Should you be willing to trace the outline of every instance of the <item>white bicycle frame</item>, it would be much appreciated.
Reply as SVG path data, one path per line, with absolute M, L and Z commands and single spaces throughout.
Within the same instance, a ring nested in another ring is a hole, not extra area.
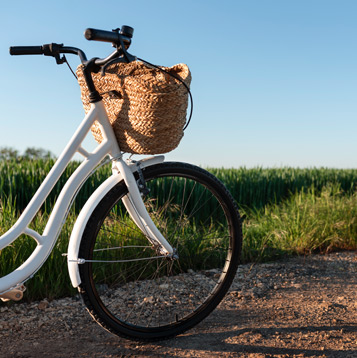
M 158 230 L 147 212 L 141 197 L 134 174 L 139 169 L 159 163 L 164 160 L 164 156 L 157 156 L 128 164 L 124 161 L 102 101 L 93 104 L 72 138 L 26 208 L 13 227 L 0 237 L 0 250 L 9 245 L 22 234 L 32 237 L 37 243 L 37 247 L 26 261 L 14 271 L 0 279 L 0 295 L 19 287 L 27 280 L 33 276 L 46 260 L 53 248 L 63 226 L 74 196 L 94 169 L 107 154 L 113 159 L 113 175 L 101 184 L 91 196 L 83 207 L 75 223 L 69 242 L 67 259 L 70 278 L 73 286 L 78 287 L 81 282 L 78 265 L 86 261 L 78 256 L 78 252 L 84 229 L 94 209 L 106 194 L 118 183 L 123 179 L 128 189 L 128 194 L 123 198 L 123 202 L 132 219 L 152 244 L 156 246 L 162 255 L 174 255 L 174 250 Z M 42 235 L 28 227 L 61 175 L 77 151 L 86 158 L 66 182 L 56 202 Z M 81 145 L 95 120 L 99 122 L 103 140 L 92 153 L 88 153 Z

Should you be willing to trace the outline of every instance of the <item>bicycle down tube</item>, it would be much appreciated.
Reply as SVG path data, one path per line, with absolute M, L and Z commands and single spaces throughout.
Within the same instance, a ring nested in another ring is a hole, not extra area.
M 37 247 L 26 261 L 14 271 L 0 279 L 0 294 L 13 289 L 19 284 L 24 282 L 33 276 L 46 260 L 54 245 L 60 232 L 73 197 L 89 175 L 108 153 L 112 158 L 116 158 L 114 162 L 120 173 L 118 181 L 123 178 L 128 187 L 129 195 L 127 208 L 134 221 L 147 237 L 159 244 L 164 254 L 172 254 L 173 250 L 157 229 L 147 213 L 143 203 L 132 171 L 124 161 L 107 116 L 103 103 L 99 101 L 91 105 L 91 109 L 85 117 L 70 141 L 16 223 L 13 227 L 0 237 L 0 250 L 9 245 L 23 234 L 30 236 L 37 242 Z M 68 180 L 62 190 L 53 209 L 42 235 L 28 227 L 61 175 L 76 152 L 80 153 L 85 159 Z M 87 152 L 80 146 L 95 120 L 99 121 L 104 139 L 91 154 Z

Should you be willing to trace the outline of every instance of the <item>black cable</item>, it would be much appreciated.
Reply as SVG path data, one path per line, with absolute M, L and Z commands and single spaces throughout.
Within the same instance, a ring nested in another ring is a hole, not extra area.
M 63 56 L 64 61 L 67 65 L 72 73 L 76 79 L 77 81 L 78 79 L 78 78 L 74 71 L 72 69 L 65 56 Z
M 163 72 L 178 80 L 179 81 L 184 85 L 188 92 L 190 98 L 191 104 L 190 113 L 189 118 L 186 124 L 183 129 L 184 130 L 187 128 L 191 120 L 193 111 L 193 100 L 191 92 L 189 88 L 184 81 L 180 78 L 165 70 L 160 67 L 149 62 L 140 58 L 136 58 L 140 61 L 153 67 L 158 69 Z

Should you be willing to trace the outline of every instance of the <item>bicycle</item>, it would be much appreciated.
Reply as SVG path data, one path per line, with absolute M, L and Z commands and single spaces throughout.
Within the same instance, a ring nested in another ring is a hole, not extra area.
M 111 43 L 116 49 L 107 57 L 88 60 L 84 52 L 78 48 L 55 44 L 39 46 L 10 47 L 10 55 L 44 55 L 54 57 L 59 65 L 66 61 L 62 54 L 77 54 L 84 67 L 85 79 L 90 92 L 91 107 L 71 139 L 15 225 L 0 238 L 0 251 L 22 235 L 27 235 L 36 241 L 37 245 L 30 257 L 18 268 L 0 279 L 0 297 L 4 300 L 10 299 L 17 300 L 22 299 L 25 282 L 33 276 L 46 260 L 55 244 L 76 194 L 86 180 L 105 157 L 109 156 L 113 173 L 95 190 L 81 210 L 72 231 L 66 256 L 71 283 L 79 292 L 87 309 L 96 322 L 112 333 L 130 339 L 148 341 L 172 337 L 193 327 L 211 313 L 227 293 L 238 267 L 242 241 L 241 223 L 236 203 L 224 185 L 215 177 L 205 170 L 187 163 L 164 162 L 164 155 L 156 155 L 137 161 L 124 158 L 109 121 L 101 96 L 96 89 L 91 75 L 94 70 L 102 69 L 114 60 L 126 63 L 137 59 L 127 52 L 132 40 L 133 29 L 127 26 L 111 31 L 86 29 L 86 39 Z M 29 225 L 75 153 L 80 154 L 85 158 L 65 184 L 54 206 L 46 226 L 42 234 L 30 229 Z M 101 125 L 103 140 L 90 154 L 81 145 L 95 120 Z

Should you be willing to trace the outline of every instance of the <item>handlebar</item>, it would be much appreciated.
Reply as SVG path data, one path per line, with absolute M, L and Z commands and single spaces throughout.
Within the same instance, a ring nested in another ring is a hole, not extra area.
M 94 29 L 90 28 L 86 29 L 84 35 L 87 40 L 102 41 L 111 43 L 116 47 L 116 51 L 107 57 L 102 59 L 96 58 L 95 63 L 100 66 L 104 65 L 109 61 L 122 55 L 126 58 L 127 62 L 129 58 L 131 61 L 134 57 L 130 55 L 126 52 L 130 45 L 134 30 L 131 26 L 122 26 L 122 28 L 109 31 Z M 87 58 L 85 54 L 81 49 L 73 47 L 67 47 L 62 44 L 57 44 L 53 43 L 51 44 L 47 44 L 40 46 L 12 46 L 9 50 L 10 55 L 42 55 L 55 57 L 58 64 L 64 63 L 63 57 L 61 60 L 59 55 L 67 53 L 78 55 L 83 64 L 87 63 Z
M 86 39 L 98 41 L 109 42 L 116 48 L 114 52 L 105 58 L 93 58 L 88 61 L 84 52 L 78 48 L 72 47 L 66 47 L 62 44 L 51 43 L 40 46 L 18 46 L 10 47 L 9 51 L 11 55 L 40 55 L 51 56 L 56 59 L 57 65 L 66 62 L 65 56 L 60 57 L 61 54 L 69 53 L 78 55 L 83 65 L 83 72 L 86 83 L 89 90 L 89 98 L 92 103 L 99 101 L 102 97 L 98 92 L 95 87 L 91 74 L 99 72 L 101 70 L 103 75 L 105 74 L 105 70 L 108 65 L 118 62 L 130 62 L 137 59 L 126 51 L 131 43 L 131 39 L 133 35 L 134 29 L 128 26 L 122 26 L 122 28 L 109 31 L 87 28 L 84 34 Z
M 61 61 L 59 58 L 59 54 L 69 53 L 78 55 L 80 58 L 82 63 L 87 61 L 87 57 L 83 51 L 77 48 L 73 47 L 66 47 L 61 44 L 57 44 L 53 43 L 51 44 L 47 44 L 40 46 L 14 46 L 10 47 L 9 51 L 10 55 L 40 55 L 51 56 Z

